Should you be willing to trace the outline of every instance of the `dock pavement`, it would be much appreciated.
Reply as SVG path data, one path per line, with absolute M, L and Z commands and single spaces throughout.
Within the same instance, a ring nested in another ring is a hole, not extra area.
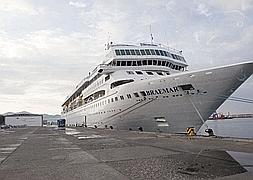
M 79 179 L 88 180 L 114 180 L 141 179 L 145 180 L 174 179 L 218 179 L 222 180 L 233 179 L 253 179 L 253 164 L 252 160 L 253 146 L 253 140 L 249 139 L 243 139 L 212 137 L 205 137 L 167 134 L 144 132 L 128 131 L 105 129 L 96 129 L 77 127 L 66 128 L 65 130 L 54 127 L 25 127 L 27 128 L 0 129 L 0 179 L 3 180 L 64 180 Z

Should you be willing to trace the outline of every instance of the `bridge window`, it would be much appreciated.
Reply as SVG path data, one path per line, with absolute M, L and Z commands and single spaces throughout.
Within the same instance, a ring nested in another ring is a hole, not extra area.
M 131 66 L 132 62 L 133 61 L 127 61 L 127 66 Z
M 148 65 L 152 65 L 152 60 L 148 60 Z
M 162 61 L 162 66 L 165 66 L 166 62 L 167 61 Z
M 165 56 L 163 51 L 161 50 L 159 50 L 160 54 L 163 56 Z
M 155 55 L 155 53 L 154 49 L 150 49 L 151 54 L 154 55 Z
M 160 54 L 159 50 L 155 50 L 156 54 L 156 55 L 160 55 Z
M 150 51 L 148 50 L 150 49 L 145 49 L 145 51 L 147 55 L 151 55 Z
M 137 65 L 136 61 L 133 61 L 132 64 L 132 66 L 137 66 Z
M 156 65 L 161 66 L 161 62 L 162 61 L 158 60 L 158 64 Z
M 130 49 L 131 55 L 136 55 L 136 53 L 134 49 Z
M 157 65 L 157 60 L 153 60 L 153 65 Z
M 121 100 L 124 100 L 124 96 L 122 94 L 120 97 Z
M 125 50 L 123 49 L 120 50 L 121 55 L 125 55 Z
M 137 49 L 135 49 L 136 56 L 137 55 L 141 55 L 139 50 Z
M 120 66 L 120 61 L 117 61 L 117 64 L 115 65 Z
M 119 50 L 115 50 L 116 55 L 120 55 L 120 51 Z
M 137 65 L 139 66 L 143 65 L 141 63 L 141 61 L 137 61 Z
M 142 49 L 140 50 L 141 54 L 142 55 L 146 55 L 145 51 Z
M 115 97 L 115 101 L 118 101 L 118 97 Z
M 126 49 L 125 52 L 126 50 L 126 55 L 130 55 L 130 50 Z

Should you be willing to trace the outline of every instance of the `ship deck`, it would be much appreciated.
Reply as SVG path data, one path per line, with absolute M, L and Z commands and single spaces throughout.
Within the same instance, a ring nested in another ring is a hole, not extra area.
M 166 134 L 129 131 L 122 131 L 107 129 L 94 129 L 78 127 L 68 128 L 62 130 L 55 127 L 29 127 L 13 129 L 0 130 L 0 180 L 19 179 L 91 179 L 198 179 L 252 179 L 253 175 L 253 139 L 247 139 L 221 138 L 213 137 L 204 137 Z

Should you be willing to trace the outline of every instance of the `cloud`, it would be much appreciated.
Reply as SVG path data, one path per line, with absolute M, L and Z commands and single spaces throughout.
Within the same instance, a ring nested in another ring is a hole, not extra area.
M 211 15 L 212 15 L 208 9 L 205 4 L 199 4 L 197 8 L 197 12 L 198 10 L 199 14 L 204 15 L 208 17 Z
M 85 8 L 86 6 L 86 4 L 85 3 L 76 1 L 77 2 L 70 1 L 69 4 L 71 6 L 79 8 Z
M 2 0 L 0 4 L 0 10 L 3 11 L 7 12 L 11 12 L 16 13 L 14 14 L 20 13 L 28 15 L 38 15 L 44 13 L 44 9 L 42 8 L 37 8 L 32 5 L 32 4 L 27 1 L 23 0 Z

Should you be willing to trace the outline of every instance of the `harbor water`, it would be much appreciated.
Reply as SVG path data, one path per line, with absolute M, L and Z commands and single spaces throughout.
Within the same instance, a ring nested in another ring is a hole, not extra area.
M 205 130 L 207 127 L 213 129 L 215 135 L 219 136 L 228 137 L 248 138 L 253 138 L 253 118 L 234 118 L 232 119 L 226 119 L 210 120 L 206 121 L 199 130 L 198 133 L 199 134 L 206 135 Z

